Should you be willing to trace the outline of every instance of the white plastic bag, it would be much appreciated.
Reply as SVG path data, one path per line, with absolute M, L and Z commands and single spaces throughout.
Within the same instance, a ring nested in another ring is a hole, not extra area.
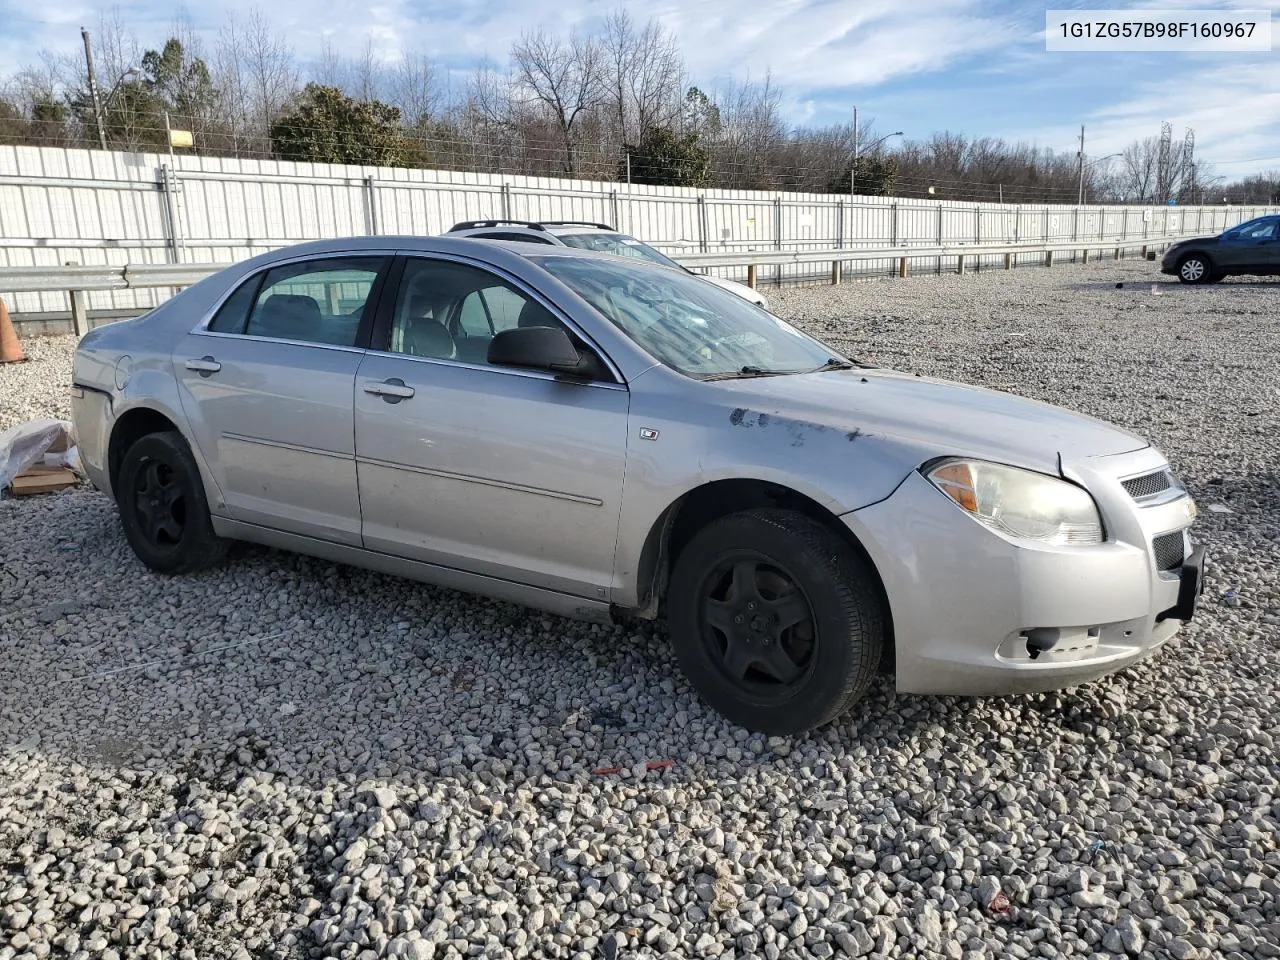
M 69 421 L 42 419 L 19 424 L 0 433 L 0 490 L 8 488 L 14 479 L 35 464 L 47 461 L 49 457 L 59 458 L 62 462 L 48 465 L 64 466 L 78 472 L 79 458 L 72 441 L 72 425 Z M 57 452 L 49 454 L 50 448 L 57 448 Z

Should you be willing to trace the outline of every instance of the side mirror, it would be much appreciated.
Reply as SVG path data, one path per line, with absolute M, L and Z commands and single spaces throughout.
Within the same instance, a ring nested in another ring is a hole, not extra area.
M 554 373 L 572 375 L 579 374 L 584 366 L 584 358 L 563 329 L 558 327 L 535 326 L 505 330 L 497 333 L 490 342 L 487 354 L 488 364 L 550 371 Z

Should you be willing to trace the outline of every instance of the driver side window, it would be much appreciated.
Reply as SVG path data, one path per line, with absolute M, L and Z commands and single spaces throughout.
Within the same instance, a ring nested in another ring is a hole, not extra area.
M 1280 223 L 1275 219 L 1242 226 L 1235 233 L 1235 238 L 1242 240 L 1258 240 L 1274 238 L 1277 234 L 1277 227 Z
M 482 269 L 458 262 L 411 257 L 406 263 L 392 318 L 389 348 L 392 352 L 485 365 L 491 340 L 496 333 L 518 327 L 539 326 L 559 327 L 574 336 L 545 306 L 503 279 Z

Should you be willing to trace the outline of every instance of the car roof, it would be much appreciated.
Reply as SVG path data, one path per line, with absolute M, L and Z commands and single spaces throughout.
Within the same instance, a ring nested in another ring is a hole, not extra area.
M 500 224 L 495 226 L 483 227 L 473 227 L 451 230 L 440 236 L 447 237 L 466 237 L 481 238 L 499 233 L 505 236 L 527 237 L 531 242 L 540 243 L 544 245 L 559 245 L 557 233 L 547 230 L 541 230 L 515 225 Z
M 446 234 L 437 236 L 407 235 L 382 235 L 333 238 L 296 244 L 263 253 L 234 265 L 248 271 L 277 263 L 306 257 L 368 252 L 436 253 L 478 258 L 499 267 L 516 268 L 521 261 L 527 262 L 551 256 L 614 262 L 623 259 L 635 266 L 660 270 L 669 269 L 661 264 L 630 258 L 622 258 L 610 253 L 560 244 L 523 244 L 456 234 Z
M 591 221 L 526 221 L 496 218 L 488 220 L 458 222 L 443 235 L 471 236 L 487 233 L 524 234 L 554 242 L 556 238 L 568 235 L 599 234 L 628 236 L 610 225 Z

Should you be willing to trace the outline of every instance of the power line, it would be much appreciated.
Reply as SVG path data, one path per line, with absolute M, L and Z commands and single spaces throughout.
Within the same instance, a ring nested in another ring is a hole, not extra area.
M 1262 157 L 1244 159 L 1230 160 L 1211 160 L 1203 162 L 1220 166 L 1262 162 L 1280 161 L 1280 155 L 1276 156 Z

